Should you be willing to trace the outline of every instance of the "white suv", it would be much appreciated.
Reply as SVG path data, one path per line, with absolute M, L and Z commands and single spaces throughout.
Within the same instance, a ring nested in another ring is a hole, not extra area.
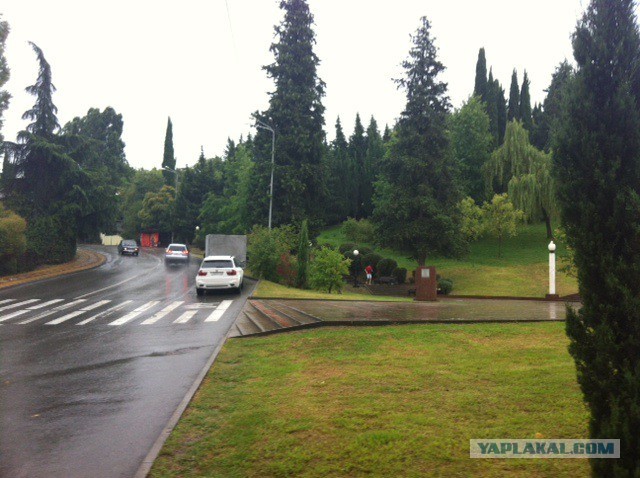
M 231 289 L 240 292 L 243 285 L 243 278 L 244 274 L 243 269 L 237 266 L 233 256 L 207 256 L 202 262 L 196 276 L 196 291 L 198 295 L 203 295 L 206 290 L 221 289 Z

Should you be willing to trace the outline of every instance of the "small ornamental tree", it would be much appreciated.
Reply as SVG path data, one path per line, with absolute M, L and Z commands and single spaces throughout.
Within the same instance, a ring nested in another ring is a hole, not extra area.
M 482 208 L 477 205 L 471 197 L 467 197 L 460 202 L 459 207 L 461 214 L 461 233 L 466 237 L 468 241 L 475 241 L 482 235 L 484 224 L 483 226 L 484 217 Z
M 248 253 L 250 260 L 250 267 L 252 272 L 260 278 L 276 282 L 278 281 L 278 269 L 283 255 L 287 255 L 289 251 L 280 239 L 277 231 L 260 226 L 255 226 L 248 238 Z
M 323 247 L 315 252 L 313 260 L 310 265 L 310 283 L 312 288 L 319 290 L 330 292 L 334 291 L 341 292 L 344 283 L 343 276 L 348 274 L 351 261 L 338 252 L 327 247 Z
M 509 200 L 508 196 L 505 192 L 504 194 L 495 195 L 490 203 L 488 202 L 483 205 L 483 214 L 485 218 L 485 230 L 498 239 L 498 257 L 501 257 L 501 247 L 503 239 L 507 237 L 515 237 L 517 234 L 517 225 L 524 219 L 524 213 L 516 209 Z

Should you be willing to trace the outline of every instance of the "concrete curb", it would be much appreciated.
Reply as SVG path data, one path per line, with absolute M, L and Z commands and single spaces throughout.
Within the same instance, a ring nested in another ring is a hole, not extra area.
M 150 471 L 164 444 L 179 421 L 188 406 L 197 392 L 218 355 L 228 338 L 228 331 L 225 338 L 214 350 L 211 356 L 203 367 L 185 396 L 179 405 L 145 457 L 135 474 L 133 478 L 145 478 Z
M 107 259 L 103 254 L 87 249 L 78 249 L 76 258 L 71 262 L 59 265 L 47 266 L 37 270 L 11 276 L 7 276 L 0 278 L 0 289 L 4 289 L 21 285 L 71 274 L 99 267 L 103 265 Z

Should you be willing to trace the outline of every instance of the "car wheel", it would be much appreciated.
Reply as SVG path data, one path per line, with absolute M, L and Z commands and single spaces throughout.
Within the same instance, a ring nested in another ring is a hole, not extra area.
M 196 288 L 196 292 L 198 296 L 202 296 L 204 294 L 205 290 L 200 288 Z
M 136 251 L 135 256 L 138 256 L 140 254 L 137 252 Z

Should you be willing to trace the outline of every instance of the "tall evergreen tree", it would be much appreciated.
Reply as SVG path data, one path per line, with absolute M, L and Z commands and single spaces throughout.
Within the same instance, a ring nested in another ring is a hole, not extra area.
M 518 84 L 517 73 L 514 68 L 512 75 L 510 88 L 510 92 L 508 105 L 508 109 L 507 120 L 512 121 L 519 118 L 520 98 L 519 88 Z
M 384 130 L 383 136 L 382 137 L 383 143 L 387 143 L 390 141 L 392 132 L 388 125 L 386 123 Z
M 545 90 L 547 94 L 543 103 L 542 111 L 538 114 L 539 118 L 534 123 L 534 129 L 538 129 L 535 134 L 535 140 L 532 136 L 532 142 L 537 147 L 548 152 L 550 151 L 553 138 L 559 121 L 561 116 L 562 105 L 564 100 L 566 88 L 574 74 L 572 66 L 565 60 L 555 69 L 549 87 Z
M 502 144 L 504 137 L 506 129 L 507 121 L 507 102 L 505 96 L 505 92 L 501 85 L 497 79 L 495 79 L 493 85 L 495 92 L 496 103 L 497 113 L 497 125 L 498 133 L 497 144 Z
M 573 48 L 578 70 L 566 91 L 565 107 L 554 148 L 554 159 L 559 181 L 559 198 L 562 209 L 562 219 L 569 243 L 573 249 L 583 307 L 578 312 L 568 307 L 566 328 L 570 341 L 569 350 L 576 363 L 578 380 L 591 415 L 589 426 L 591 439 L 620 438 L 620 458 L 614 460 L 596 459 L 591 461 L 593 477 L 640 477 L 640 368 L 637 361 L 640 356 L 640 140 L 640 41 L 633 0 L 592 0 L 573 35 Z
M 384 155 L 384 145 L 375 119 L 372 115 L 366 133 L 366 147 L 365 170 L 365 177 L 362 183 L 363 203 L 363 217 L 370 217 L 373 211 L 373 202 L 374 184 L 381 161 Z
M 2 133 L 3 123 L 3 117 L 4 111 L 8 108 L 9 102 L 11 96 L 7 91 L 2 89 L 9 79 L 10 75 L 10 71 L 6 60 L 5 51 L 5 45 L 10 29 L 8 23 L 2 20 L 2 16 L 0 13 L 0 150 L 1 152 L 1 147 L 4 140 Z
M 274 178 L 273 221 L 275 225 L 301 221 L 308 217 L 312 230 L 324 214 L 324 206 L 318 199 L 323 193 L 322 158 L 324 147 L 324 107 L 321 100 L 324 94 L 325 84 L 317 75 L 319 60 L 313 50 L 315 39 L 313 28 L 313 17 L 305 0 L 281 0 L 280 7 L 284 12 L 284 20 L 275 28 L 276 42 L 270 46 L 276 61 L 264 68 L 275 84 L 275 91 L 271 92 L 268 111 L 256 114 L 256 118 L 276 130 L 276 161 Z M 255 222 L 265 223 L 268 215 L 269 197 L 263 193 L 269 190 L 271 164 L 271 133 L 260 128 L 255 138 L 256 163 L 254 185 L 255 196 L 254 200 Z
M 531 131 L 532 125 L 532 112 L 530 94 L 529 90 L 530 88 L 530 84 L 526 70 L 525 69 L 520 95 L 519 115 L 518 118 L 520 120 L 527 131 Z
M 423 17 L 419 28 L 413 37 L 408 59 L 403 62 L 405 77 L 395 81 L 406 93 L 407 103 L 398 123 L 396 136 L 392 139 L 380 169 L 380 178 L 376 185 L 374 220 L 381 242 L 410 252 L 420 265 L 424 265 L 428 255 L 436 252 L 452 254 L 459 253 L 461 248 L 458 219 L 455 212 L 460 196 L 454 179 L 455 173 L 450 157 L 446 121 L 450 105 L 447 95 L 447 85 L 437 78 L 445 68 L 437 58 L 437 50 L 430 33 L 431 26 L 427 18 Z
M 335 124 L 335 139 L 328 145 L 328 149 L 324 157 L 325 168 L 324 173 L 327 201 L 326 199 L 325 220 L 330 224 L 335 224 L 341 222 L 350 214 L 352 189 L 351 182 L 353 179 L 351 175 L 351 166 L 348 151 L 348 144 L 341 123 L 339 116 Z
M 485 50 L 484 48 L 480 48 L 476 65 L 475 81 L 473 95 L 477 96 L 486 102 L 486 98 L 488 90 L 487 69 Z
M 162 165 L 162 174 L 166 185 L 175 186 L 177 182 L 176 162 L 173 143 L 173 130 L 170 116 L 168 119 L 164 143 L 164 151 Z
M 494 146 L 496 147 L 500 144 L 499 123 L 498 93 L 496 88 L 494 87 L 495 83 L 493 76 L 492 69 L 490 69 L 488 80 L 488 85 L 492 86 L 487 88 L 487 92 L 484 99 L 486 109 L 490 122 L 490 131 L 494 139 Z
M 359 114 L 356 114 L 354 129 L 353 133 L 349 140 L 349 151 L 351 168 L 351 176 L 353 179 L 352 189 L 351 210 L 350 215 L 358 219 L 362 218 L 364 214 L 364 192 L 366 180 L 367 180 L 365 166 L 367 143 L 366 144 L 365 132 Z

